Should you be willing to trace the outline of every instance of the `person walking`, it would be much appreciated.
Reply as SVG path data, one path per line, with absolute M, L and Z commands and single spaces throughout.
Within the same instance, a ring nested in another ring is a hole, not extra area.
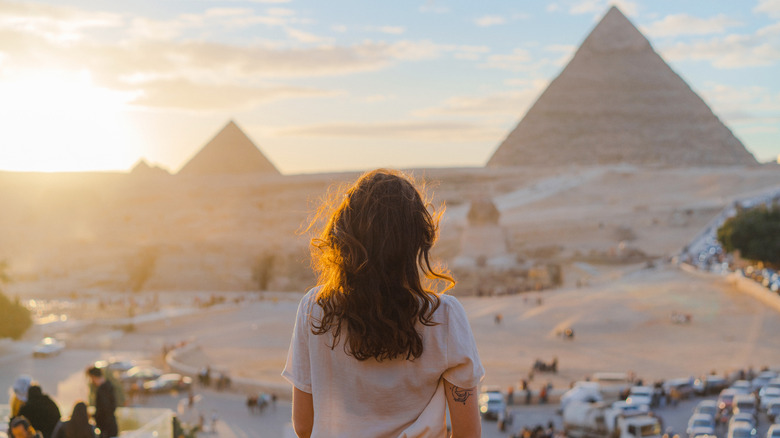
M 70 419 L 66 421 L 60 421 L 52 434 L 52 438 L 96 438 L 95 429 L 89 422 L 86 403 L 82 402 L 77 402 L 74 406 Z
M 92 383 L 96 387 L 95 408 L 95 412 L 94 416 L 97 428 L 100 430 L 100 438 L 118 437 L 118 427 L 115 415 L 115 410 L 117 406 L 113 385 L 106 378 L 100 368 L 93 366 L 88 369 L 87 374 Z
M 49 396 L 44 394 L 40 386 L 34 384 L 29 387 L 27 401 L 20 409 L 19 414 L 27 418 L 33 428 L 41 433 L 44 438 L 51 438 L 54 429 L 60 420 L 60 412 L 58 406 Z
M 445 270 L 432 268 L 430 251 L 436 240 L 441 212 L 432 215 L 422 194 L 408 177 L 397 171 L 376 170 L 363 175 L 348 189 L 334 194 L 330 202 L 325 202 L 309 229 L 314 229 L 324 222 L 319 237 L 312 239 L 312 255 L 319 274 L 318 286 L 310 290 L 300 302 L 283 377 L 293 385 L 292 423 L 297 436 L 380 437 L 442 437 L 446 436 L 445 409 L 449 405 L 452 434 L 457 437 L 480 437 L 481 430 L 476 391 L 484 373 L 466 313 L 456 298 L 442 293 L 454 285 L 454 280 Z

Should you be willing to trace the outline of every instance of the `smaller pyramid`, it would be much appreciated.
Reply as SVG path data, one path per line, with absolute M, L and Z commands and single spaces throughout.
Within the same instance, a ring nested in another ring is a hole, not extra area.
M 232 174 L 267 173 L 279 174 L 278 170 L 274 166 L 240 128 L 231 120 L 225 127 L 180 169 L 177 175 L 209 175 Z
M 129 174 L 136 176 L 145 177 L 165 176 L 169 176 L 171 174 L 166 170 L 161 167 L 157 166 L 150 166 L 144 159 L 140 159 L 134 166 Z

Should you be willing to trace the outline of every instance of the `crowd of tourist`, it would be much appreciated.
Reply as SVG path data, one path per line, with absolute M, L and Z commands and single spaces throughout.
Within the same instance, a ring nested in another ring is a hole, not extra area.
M 75 403 L 68 418 L 62 416 L 58 406 L 28 374 L 19 376 L 9 390 L 9 412 L 8 436 L 14 438 L 105 438 L 118 436 L 118 429 L 115 415 L 116 403 L 113 386 L 105 377 L 101 369 L 93 366 L 87 369 L 86 373 L 89 380 L 95 389 L 95 411 L 93 417 L 94 423 L 90 421 L 86 402 L 80 401 Z

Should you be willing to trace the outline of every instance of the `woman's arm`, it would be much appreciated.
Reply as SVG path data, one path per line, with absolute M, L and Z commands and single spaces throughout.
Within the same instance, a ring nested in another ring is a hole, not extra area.
M 313 428 L 314 411 L 312 394 L 302 391 L 296 387 L 293 388 L 292 411 L 292 421 L 294 430 L 297 436 L 301 438 L 307 438 L 311 435 Z
M 445 379 L 445 389 L 450 416 L 452 429 L 452 438 L 479 438 L 481 435 L 481 421 L 478 409 L 477 392 L 477 387 L 467 388 L 461 388 L 452 384 Z

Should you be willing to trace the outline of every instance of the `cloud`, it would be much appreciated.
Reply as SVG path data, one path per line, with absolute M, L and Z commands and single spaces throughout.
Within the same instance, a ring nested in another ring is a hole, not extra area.
M 506 23 L 506 19 L 504 17 L 497 15 L 486 15 L 475 19 L 475 25 L 482 27 L 487 27 L 504 24 Z
M 330 42 L 331 40 L 326 38 L 315 35 L 301 30 L 287 27 L 285 29 L 286 34 L 297 41 L 304 43 L 321 43 Z
M 83 30 L 101 28 L 120 28 L 124 23 L 122 16 L 112 13 L 86 11 L 71 7 L 38 3 L 9 2 L 0 0 L 0 28 L 18 30 L 32 33 L 61 42 L 81 39 Z
M 747 86 L 737 87 L 715 83 L 709 83 L 699 92 L 705 100 L 717 114 L 732 124 L 745 123 L 780 123 L 780 93 L 773 93 L 764 87 L 754 86 Z
M 681 42 L 658 49 L 666 60 L 701 60 L 708 61 L 715 67 L 727 69 L 775 65 L 780 59 L 780 26 L 772 25 L 758 30 L 754 35 L 733 34 L 710 39 L 691 42 Z
M 370 32 L 376 32 L 393 35 L 400 35 L 406 32 L 406 28 L 402 26 L 367 26 L 363 28 Z
M 524 86 L 519 90 L 509 90 L 498 93 L 478 97 L 468 96 L 461 96 L 448 99 L 440 106 L 418 111 L 414 114 L 420 116 L 455 115 L 485 116 L 502 115 L 509 115 L 518 117 L 524 113 L 538 97 L 550 82 L 546 80 L 525 80 L 509 83 Z
M 374 94 L 376 95 L 372 95 L 366 96 L 363 100 L 364 102 L 369 103 L 377 103 L 384 102 L 397 99 L 397 95 Z
M 231 84 L 200 84 L 184 79 L 176 80 L 156 80 L 140 84 L 142 93 L 130 103 L 137 105 L 154 108 L 172 108 L 199 111 L 204 110 L 241 109 L 250 108 L 258 104 L 280 99 L 309 97 L 330 97 L 338 93 L 321 90 L 306 88 L 284 86 L 264 87 L 256 87 Z
M 529 63 L 532 59 L 529 52 L 525 49 L 519 48 L 515 48 L 511 54 L 496 54 L 488 56 L 486 62 L 480 65 L 480 67 L 485 68 L 498 69 L 514 71 L 526 71 L 529 67 Z
M 375 138 L 439 142 L 445 141 L 454 142 L 493 141 L 505 134 L 504 129 L 465 122 L 443 121 L 400 121 L 398 122 L 372 123 L 338 123 L 313 125 L 283 128 L 277 131 L 275 135 L 291 137 L 332 137 L 355 138 Z
M 424 13 L 445 14 L 451 11 L 449 7 L 441 5 L 436 3 L 436 0 L 426 0 L 424 4 L 419 7 L 419 12 Z
M 634 17 L 638 15 L 638 7 L 636 2 L 629 0 L 569 0 L 567 3 L 569 8 L 568 10 L 570 14 L 577 15 L 591 13 L 599 16 L 605 13 L 611 5 L 616 5 L 625 15 Z
M 773 18 L 780 18 L 780 0 L 759 0 L 757 6 L 753 10 L 754 12 L 759 13 L 764 13 L 768 15 Z
M 655 37 L 664 37 L 684 35 L 701 35 L 723 33 L 727 28 L 741 25 L 742 23 L 723 14 L 708 18 L 703 18 L 691 16 L 687 14 L 677 14 L 673 15 L 669 15 L 660 20 L 655 21 L 646 26 L 640 26 L 643 33 Z

